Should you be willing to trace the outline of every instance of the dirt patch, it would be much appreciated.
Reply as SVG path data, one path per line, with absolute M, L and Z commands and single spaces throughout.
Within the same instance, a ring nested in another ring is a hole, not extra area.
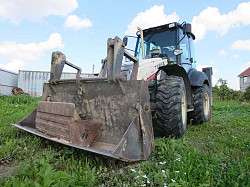
M 3 163 L 5 164 L 0 163 L 0 179 L 2 179 L 6 177 L 8 177 L 12 175 L 14 169 L 15 169 L 20 165 L 17 163 L 7 163 L 9 164 Z

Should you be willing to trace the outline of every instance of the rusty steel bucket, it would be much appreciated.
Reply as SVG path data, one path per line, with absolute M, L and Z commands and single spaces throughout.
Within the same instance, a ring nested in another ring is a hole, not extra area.
M 96 81 L 87 81 L 83 82 L 80 88 L 75 82 L 64 82 L 54 85 L 47 83 L 44 84 L 43 100 L 39 102 L 37 108 L 32 113 L 15 124 L 15 126 L 31 133 L 53 141 L 77 148 L 128 161 L 146 160 L 149 156 L 152 150 L 153 144 L 153 131 L 152 126 L 149 95 L 146 81 L 119 81 L 119 83 L 112 83 L 102 80 Z
M 125 80 L 123 76 L 119 76 L 120 70 L 119 70 L 122 58 L 118 55 L 124 55 L 122 41 L 117 38 L 114 40 L 109 39 L 108 44 L 108 55 L 105 67 L 102 68 L 100 78 L 79 78 L 81 69 L 74 65 L 66 61 L 66 57 L 61 52 L 55 52 L 52 54 L 51 75 L 49 83 L 44 84 L 43 96 L 37 107 L 32 113 L 15 124 L 15 126 L 26 131 L 44 138 L 70 146 L 92 152 L 127 161 L 147 160 L 153 148 L 154 139 L 150 106 L 150 99 L 147 82 L 143 80 L 134 80 L 138 72 L 134 72 L 132 80 Z M 76 79 L 61 80 L 60 78 L 64 64 L 66 64 L 78 70 Z M 131 59 L 135 61 L 134 69 L 138 70 L 138 63 L 135 59 Z

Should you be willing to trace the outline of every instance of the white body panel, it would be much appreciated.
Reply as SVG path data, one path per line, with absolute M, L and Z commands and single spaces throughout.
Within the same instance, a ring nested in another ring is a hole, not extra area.
M 152 58 L 150 59 L 146 59 L 139 61 L 139 66 L 137 79 L 139 80 L 143 80 L 142 79 L 147 81 L 153 75 L 154 75 L 160 66 L 164 66 L 167 65 L 167 59 L 157 58 Z

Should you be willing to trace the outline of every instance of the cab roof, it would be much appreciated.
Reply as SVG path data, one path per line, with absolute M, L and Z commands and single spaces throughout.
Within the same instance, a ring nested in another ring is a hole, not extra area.
M 152 32 L 156 30 L 175 30 L 179 28 L 183 29 L 183 25 L 185 24 L 181 24 L 176 22 L 171 22 L 173 23 L 170 23 L 154 27 L 151 27 L 143 30 L 143 33 L 147 34 L 148 33 Z M 191 32 L 187 32 L 188 35 L 189 33 L 192 37 L 194 41 L 195 39 L 195 35 Z

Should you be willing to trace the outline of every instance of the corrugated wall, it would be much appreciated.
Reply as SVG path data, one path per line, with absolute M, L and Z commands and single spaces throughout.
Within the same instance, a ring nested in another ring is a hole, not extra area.
M 6 70 L 0 68 L 0 95 L 12 95 L 12 90 L 15 86 L 16 88 L 18 84 L 18 74 L 10 71 Z
M 43 85 L 44 83 L 49 81 L 50 77 L 50 72 L 40 71 L 29 71 L 19 70 L 18 77 L 18 87 L 23 89 L 24 92 L 29 94 L 30 96 L 37 97 L 41 97 L 43 92 Z M 62 79 L 72 79 L 76 78 L 76 73 L 64 73 L 63 71 L 61 78 Z M 83 78 L 88 77 L 94 77 L 94 75 L 92 74 L 82 73 L 81 75 Z

